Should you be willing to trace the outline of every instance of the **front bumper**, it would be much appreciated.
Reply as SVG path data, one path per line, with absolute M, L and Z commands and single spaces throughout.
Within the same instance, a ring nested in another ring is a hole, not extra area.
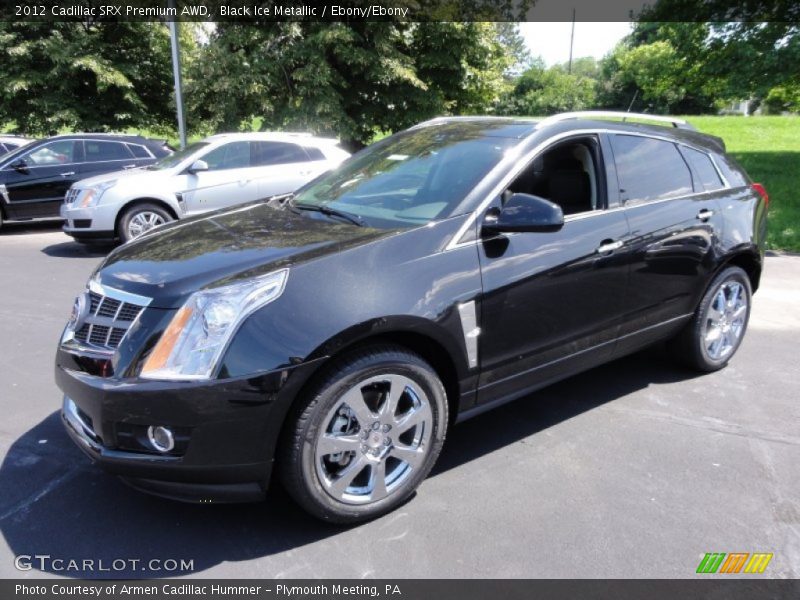
M 56 382 L 65 394 L 61 417 L 69 435 L 91 460 L 109 472 L 120 476 L 137 489 L 180 500 L 205 502 L 246 501 L 262 498 L 270 478 L 274 453 L 284 418 L 305 377 L 315 367 L 311 362 L 246 378 L 197 382 L 164 382 L 140 380 L 119 380 L 90 375 L 56 364 Z M 137 438 L 136 431 L 144 431 L 149 425 L 163 425 L 181 433 L 182 441 L 169 453 L 160 453 Z
M 60 208 L 60 216 L 65 220 L 63 231 L 78 240 L 92 240 L 113 239 L 115 235 L 116 218 L 118 211 L 118 205 L 109 203 L 87 208 L 82 208 L 69 204 L 63 203 Z

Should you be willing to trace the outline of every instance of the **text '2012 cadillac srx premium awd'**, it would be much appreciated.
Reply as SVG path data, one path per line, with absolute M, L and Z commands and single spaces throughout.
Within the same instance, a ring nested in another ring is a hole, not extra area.
M 75 304 L 57 351 L 56 378 L 63 392 L 63 419 L 72 438 L 95 461 L 139 489 L 171 498 L 209 502 L 258 499 L 277 478 L 308 512 L 332 522 L 357 522 L 385 513 L 408 498 L 432 469 L 451 424 L 555 381 L 666 339 L 680 359 L 702 372 L 723 368 L 741 345 L 762 268 L 768 196 L 724 153 L 724 143 L 669 117 L 654 125 L 615 121 L 613 113 L 570 113 L 538 121 L 504 118 L 438 118 L 375 143 L 291 195 L 267 199 L 161 226 L 111 253 L 97 269 Z

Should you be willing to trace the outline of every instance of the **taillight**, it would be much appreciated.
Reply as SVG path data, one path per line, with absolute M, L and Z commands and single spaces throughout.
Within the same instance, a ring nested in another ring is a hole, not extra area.
M 758 183 L 753 183 L 752 188 L 761 196 L 764 202 L 766 208 L 769 204 L 769 196 L 765 188 L 762 184 Z

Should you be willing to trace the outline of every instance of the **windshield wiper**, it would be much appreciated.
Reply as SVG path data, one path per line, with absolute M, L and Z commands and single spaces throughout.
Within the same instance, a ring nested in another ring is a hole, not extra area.
M 326 205 L 316 205 L 301 203 L 294 203 L 291 206 L 297 209 L 319 212 L 327 216 L 332 216 L 341 218 L 347 220 L 353 224 L 362 227 L 366 225 L 360 216 L 354 214 L 332 208 Z

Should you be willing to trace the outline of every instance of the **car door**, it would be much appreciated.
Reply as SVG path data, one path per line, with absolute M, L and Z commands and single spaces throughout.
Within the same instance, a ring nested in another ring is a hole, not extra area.
M 485 403 L 517 393 L 604 361 L 611 355 L 624 311 L 624 298 L 627 290 L 629 266 L 625 244 L 629 231 L 625 215 L 614 203 L 615 196 L 608 194 L 609 172 L 600 135 L 567 140 L 547 150 L 530 164 L 510 187 L 511 191 L 537 194 L 561 205 L 566 215 L 563 227 L 556 232 L 507 234 L 477 242 L 484 290 L 480 307 L 479 351 L 481 367 L 478 402 Z M 570 163 L 571 148 L 561 145 L 577 141 L 592 151 L 593 168 Z M 581 200 L 577 205 L 573 200 L 584 195 L 588 184 L 592 201 Z M 498 210 L 502 200 L 498 197 L 492 210 Z
M 251 166 L 251 142 L 239 140 L 226 143 L 216 147 L 198 158 L 208 164 L 208 170 L 191 173 L 187 172 L 187 189 L 181 192 L 186 206 L 187 214 L 196 214 L 257 199 L 259 194 L 255 171 Z
M 125 143 L 114 141 L 88 139 L 83 141 L 84 149 L 83 177 L 86 178 L 122 170 L 134 169 L 139 164 L 131 151 Z
M 713 257 L 722 222 L 716 195 L 713 190 L 706 190 L 687 158 L 691 159 L 690 151 L 669 140 L 639 135 L 612 133 L 609 137 L 614 156 L 620 196 L 631 230 L 631 284 L 627 298 L 627 314 L 621 335 L 636 333 L 654 338 L 663 335 L 664 328 L 693 312 L 699 295 L 715 262 Z M 714 173 L 720 186 L 719 176 Z
M 323 155 L 322 162 L 313 160 L 306 150 L 297 144 L 278 141 L 254 141 L 253 146 L 253 162 L 257 169 L 257 177 L 259 189 L 259 196 L 263 198 L 271 196 L 293 192 L 310 180 L 327 169 Z
M 81 169 L 82 149 L 80 141 L 63 139 L 42 144 L 4 167 L 4 175 L 7 198 L 7 217 L 16 219 L 54 217 L 59 215 L 60 206 L 69 187 L 81 177 Z

